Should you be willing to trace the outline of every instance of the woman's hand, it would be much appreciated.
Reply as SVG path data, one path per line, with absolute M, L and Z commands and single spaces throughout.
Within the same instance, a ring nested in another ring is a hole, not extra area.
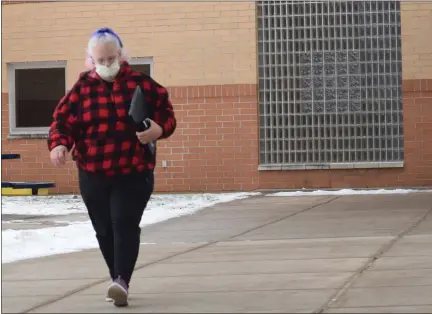
M 65 165 L 66 161 L 66 156 L 68 151 L 66 146 L 60 145 L 52 149 L 50 153 L 50 157 L 51 161 L 54 166 L 59 167 Z
M 145 131 L 141 132 L 137 132 L 136 134 L 139 140 L 142 144 L 147 144 L 158 139 L 162 136 L 163 132 L 163 129 L 156 123 L 153 120 L 149 119 L 148 120 L 150 123 L 150 128 Z

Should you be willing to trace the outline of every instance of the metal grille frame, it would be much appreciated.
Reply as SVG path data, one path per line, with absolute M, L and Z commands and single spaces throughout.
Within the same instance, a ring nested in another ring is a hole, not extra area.
M 404 154 L 403 137 L 401 36 L 400 13 L 400 1 L 361 1 L 344 0 L 340 1 L 257 1 L 258 43 L 259 107 L 260 170 L 333 169 L 362 168 L 403 167 Z

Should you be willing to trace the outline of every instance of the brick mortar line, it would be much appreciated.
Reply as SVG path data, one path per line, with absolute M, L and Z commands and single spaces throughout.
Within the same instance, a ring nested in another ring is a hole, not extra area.
M 341 285 L 337 290 L 322 307 L 312 313 L 323 313 L 339 300 L 339 299 L 354 283 L 358 279 L 381 257 L 387 252 L 391 250 L 395 244 L 399 241 L 410 232 L 412 231 L 430 215 L 432 214 L 432 208 L 430 208 L 421 218 L 409 226 L 401 232 L 388 242 L 384 243 L 372 257 L 360 268 Z
M 153 265 L 170 259 L 174 257 L 180 256 L 197 250 L 211 246 L 220 242 L 228 241 L 239 236 L 243 235 L 258 229 L 278 222 L 291 217 L 305 212 L 312 209 L 329 203 L 340 197 L 338 196 L 324 202 L 316 204 L 312 206 L 302 210 L 298 212 L 292 213 L 288 215 L 271 222 L 260 225 L 256 227 L 251 228 L 238 234 L 223 238 L 200 245 L 187 250 L 176 253 L 151 262 L 139 265 L 135 268 L 134 272 L 139 270 L 145 267 Z M 109 281 L 109 276 L 104 278 L 96 281 L 77 288 L 70 291 L 61 296 L 56 297 L 40 303 L 33 306 L 20 312 L 22 313 L 26 313 L 37 310 L 76 294 L 85 290 L 93 287 L 104 282 Z M 266 197 L 264 194 L 260 197 Z

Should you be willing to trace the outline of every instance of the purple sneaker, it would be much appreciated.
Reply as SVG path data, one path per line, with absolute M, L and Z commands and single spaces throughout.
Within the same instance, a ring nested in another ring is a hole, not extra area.
M 111 298 L 113 301 L 115 306 L 118 307 L 123 307 L 128 305 L 128 287 L 125 281 L 119 276 L 118 278 L 114 280 L 110 286 L 108 287 L 107 298 Z

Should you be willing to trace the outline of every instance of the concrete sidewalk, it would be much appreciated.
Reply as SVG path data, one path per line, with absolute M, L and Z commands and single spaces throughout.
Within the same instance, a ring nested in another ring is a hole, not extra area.
M 104 301 L 107 284 L 106 269 L 99 252 L 95 250 L 31 260 L 3 265 L 2 292 L 3 312 L 59 313 L 74 312 L 121 313 L 128 312 L 171 313 L 204 312 L 317 313 L 321 312 L 344 313 L 364 312 L 383 313 L 432 313 L 432 194 L 426 192 L 401 195 L 377 195 L 330 197 L 256 197 L 215 206 L 197 213 L 144 228 L 142 241 L 156 244 L 142 245 L 140 257 L 131 286 L 130 307 L 118 309 Z

